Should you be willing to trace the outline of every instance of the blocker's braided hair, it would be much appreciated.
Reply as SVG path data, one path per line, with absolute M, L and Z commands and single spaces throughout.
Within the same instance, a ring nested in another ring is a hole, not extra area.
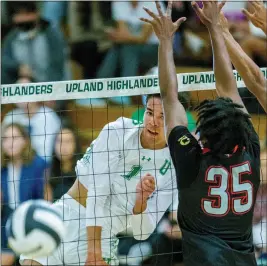
M 253 126 L 249 115 L 242 110 L 243 106 L 235 103 L 229 98 L 224 98 L 220 97 L 215 100 L 205 100 L 198 106 L 194 109 L 198 111 L 197 130 L 197 134 L 199 131 L 201 140 L 207 140 L 207 143 L 203 145 L 210 149 L 212 153 L 219 156 L 222 155 L 232 153 L 236 145 L 242 148 L 244 147 L 248 148 L 250 144 L 249 143 L 250 137 L 253 131 Z

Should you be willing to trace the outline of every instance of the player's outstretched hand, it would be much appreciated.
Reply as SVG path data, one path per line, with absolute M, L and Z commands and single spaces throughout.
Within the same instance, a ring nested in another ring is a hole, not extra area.
M 152 25 L 154 31 L 160 41 L 163 40 L 170 39 L 178 29 L 180 26 L 186 19 L 185 17 L 179 18 L 176 22 L 172 22 L 171 14 L 172 10 L 172 1 L 168 1 L 168 6 L 165 14 L 163 13 L 159 3 L 158 1 L 155 1 L 158 12 L 158 14 L 153 13 L 153 12 L 145 7 L 144 8 L 145 11 L 150 15 L 151 19 L 140 18 L 140 21 L 141 20 Z
M 137 197 L 141 198 L 143 201 L 148 199 L 151 196 L 155 189 L 155 179 L 152 175 L 148 174 L 146 174 L 139 182 L 136 187 Z
M 219 3 L 217 0 L 212 0 L 214 1 L 202 1 L 203 5 L 203 6 L 201 9 L 197 2 L 193 1 L 191 3 L 192 6 L 197 15 L 203 24 L 208 28 L 212 27 L 213 26 L 219 26 L 219 16 L 222 9 L 226 2 L 226 0 L 223 1 Z
M 249 4 L 253 10 L 255 12 L 250 12 L 246 9 L 242 9 L 242 11 L 246 16 L 253 24 L 255 26 L 261 28 L 267 35 L 267 28 L 266 30 L 267 24 L 267 10 L 264 5 L 263 2 L 264 1 L 258 0 L 256 1 L 250 1 Z

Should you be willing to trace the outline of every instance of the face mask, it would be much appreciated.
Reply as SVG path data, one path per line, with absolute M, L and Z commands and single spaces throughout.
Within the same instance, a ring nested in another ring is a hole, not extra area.
M 20 31 L 27 32 L 35 28 L 36 26 L 36 22 L 34 21 L 28 21 L 30 22 L 26 22 L 16 23 L 15 25 Z

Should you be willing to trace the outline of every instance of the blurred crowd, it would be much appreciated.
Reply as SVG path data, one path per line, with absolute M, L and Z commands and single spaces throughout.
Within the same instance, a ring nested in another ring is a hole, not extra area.
M 143 5 L 156 12 L 154 2 L 129 1 L 125 2 L 105 1 L 77 1 L 73 2 L 61 1 L 2 1 L 1 6 L 1 64 L 1 84 L 59 81 L 67 80 L 137 76 L 156 73 L 158 42 L 150 27 L 138 19 L 147 16 L 143 9 Z M 105 100 L 99 99 L 21 103 L 14 105 L 2 105 L 1 123 L 2 127 L 1 144 L 1 241 L 2 265 L 13 265 L 17 259 L 8 247 L 4 228 L 7 218 L 20 203 L 30 199 L 45 199 L 49 201 L 57 201 L 70 188 L 75 179 L 75 164 L 86 149 L 68 112 L 68 108 L 101 108 L 121 106 L 138 106 L 131 116 L 135 121 L 142 122 L 144 97 L 116 97 Z M 182 261 L 181 235 L 176 220 L 175 208 L 171 206 L 154 233 L 147 241 L 135 241 L 131 236 L 121 233 L 119 248 L 121 265 L 179 265 Z M 173 21 L 183 16 L 187 17 L 187 21 L 175 35 L 174 41 L 175 61 L 178 68 L 206 70 L 212 67 L 212 56 L 208 33 L 196 16 L 189 1 L 174 1 L 173 6 Z M 224 8 L 231 32 L 244 50 L 261 68 L 267 64 L 266 36 L 246 20 L 240 10 L 248 5 L 246 1 L 229 1 Z M 254 241 L 259 257 L 266 252 L 267 189 L 266 174 L 267 149 L 265 132 L 262 151 L 262 175 L 264 180 L 259 191 L 254 218 Z M 249 111 L 258 115 L 261 111 L 255 98 L 243 87 L 240 92 Z M 186 107 L 190 126 L 190 131 L 194 134 L 195 124 L 192 108 L 192 95 L 184 92 L 181 96 Z M 160 1 L 163 11 L 166 7 L 168 1 Z

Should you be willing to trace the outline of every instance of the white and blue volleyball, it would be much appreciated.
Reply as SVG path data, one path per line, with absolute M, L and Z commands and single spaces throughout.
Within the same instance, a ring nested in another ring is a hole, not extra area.
M 41 257 L 50 255 L 60 245 L 65 233 L 64 223 L 60 212 L 51 206 L 53 205 L 48 202 L 43 200 L 30 200 L 21 204 L 13 213 L 9 218 L 6 225 L 6 229 L 9 245 L 15 253 L 20 254 L 34 258 L 35 257 Z

